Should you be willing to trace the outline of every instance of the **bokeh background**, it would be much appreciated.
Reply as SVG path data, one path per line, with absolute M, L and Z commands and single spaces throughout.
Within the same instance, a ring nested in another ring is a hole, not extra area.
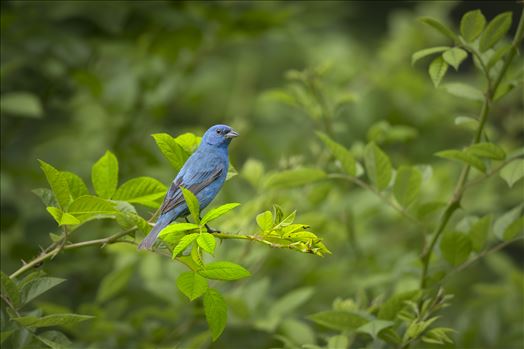
M 227 182 L 216 202 L 242 202 L 240 210 L 217 223 L 222 230 L 253 231 L 255 215 L 278 203 L 287 211 L 298 210 L 297 221 L 310 224 L 334 254 L 323 258 L 234 241 L 224 241 L 217 256 L 245 265 L 254 275 L 242 282 L 216 285 L 225 292 L 230 309 L 229 323 L 222 337 L 211 345 L 201 306 L 189 303 L 175 287 L 175 278 L 184 268 L 152 253 L 138 253 L 131 245 L 81 249 L 63 253 L 43 266 L 48 274 L 69 280 L 34 302 L 45 312 L 70 311 L 98 316 L 66 332 L 74 348 L 165 348 L 171 347 L 265 348 L 317 343 L 330 333 L 307 320 L 306 315 L 331 308 L 334 301 L 365 302 L 381 295 L 417 288 L 422 232 L 368 192 L 343 182 L 327 181 L 295 188 L 264 189 L 263 182 L 271 173 L 299 166 L 328 167 L 315 131 L 326 132 L 360 156 L 364 145 L 374 139 L 392 158 L 395 166 L 406 164 L 432 165 L 431 177 L 424 184 L 420 201 L 446 201 L 460 171 L 458 165 L 432 156 L 437 151 L 468 144 L 472 131 L 454 123 L 456 115 L 476 116 L 480 105 L 454 97 L 433 86 L 426 72 L 428 61 L 410 65 L 411 53 L 426 47 L 449 43 L 415 19 L 420 16 L 434 16 L 456 28 L 463 13 L 479 7 L 489 20 L 502 11 L 514 11 L 512 34 L 522 5 L 512 2 L 407 2 L 255 1 L 251 2 L 73 1 L 1 1 L 1 94 L 18 93 L 18 105 L 1 111 L 1 269 L 9 274 L 49 243 L 49 235 L 58 228 L 32 189 L 48 186 L 36 159 L 42 159 L 60 169 L 76 172 L 89 183 L 91 166 L 108 148 L 120 159 L 120 181 L 147 174 L 167 184 L 176 174 L 157 148 L 150 134 L 164 132 L 177 135 L 188 131 L 200 135 L 212 124 L 228 123 L 241 134 L 230 146 L 231 160 L 239 174 Z M 523 344 L 523 243 L 516 243 L 448 278 L 445 289 L 456 296 L 438 323 L 455 329 L 453 348 L 521 348 Z M 524 132 L 522 84 L 498 104 L 489 117 L 488 135 L 509 152 L 523 146 Z M 523 180 L 510 189 L 496 176 L 466 195 L 467 214 L 502 213 L 518 205 L 524 198 Z M 322 118 L 319 104 L 304 92 L 296 78 L 302 71 L 313 76 L 331 114 L 328 120 Z M 109 299 L 98 297 L 101 283 L 109 273 L 128 268 L 124 282 Z M 76 232 L 78 241 L 106 236 L 118 229 L 113 223 L 95 222 Z M 470 60 L 446 78 L 480 84 L 481 79 Z M 140 208 L 146 217 L 151 209 Z

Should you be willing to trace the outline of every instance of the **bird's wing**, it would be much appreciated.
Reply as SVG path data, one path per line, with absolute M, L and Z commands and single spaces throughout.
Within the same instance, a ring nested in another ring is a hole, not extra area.
M 190 175 L 186 173 L 185 175 L 175 179 L 172 184 L 165 198 L 160 210 L 160 214 L 163 214 L 173 209 L 180 204 L 184 202 L 184 198 L 180 188 L 181 186 L 189 190 L 196 195 L 204 188 L 217 179 L 222 173 L 223 169 L 220 165 L 210 170 L 200 171 L 195 172 Z

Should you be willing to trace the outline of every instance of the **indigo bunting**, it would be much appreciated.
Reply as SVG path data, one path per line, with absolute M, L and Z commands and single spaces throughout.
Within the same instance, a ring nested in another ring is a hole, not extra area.
M 160 215 L 155 225 L 147 236 L 138 246 L 139 249 L 146 249 L 151 248 L 161 230 L 179 217 L 184 217 L 188 215 L 189 211 L 180 188 L 181 186 L 191 191 L 198 199 L 201 211 L 213 200 L 220 190 L 224 183 L 227 175 L 229 163 L 228 156 L 228 147 L 232 138 L 239 136 L 232 128 L 226 125 L 214 125 L 206 131 L 198 148 L 187 160 L 172 183 L 165 197 L 162 205 L 160 209 Z

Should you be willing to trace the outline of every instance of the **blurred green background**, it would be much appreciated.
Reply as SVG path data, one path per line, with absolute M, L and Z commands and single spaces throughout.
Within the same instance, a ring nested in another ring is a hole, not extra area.
M 286 211 L 298 210 L 297 221 L 310 224 L 334 254 L 323 258 L 234 241 L 223 241 L 218 256 L 245 265 L 253 274 L 248 280 L 217 286 L 225 292 L 230 309 L 228 326 L 220 339 L 211 345 L 201 307 L 188 302 L 175 287 L 175 278 L 184 268 L 152 253 L 138 253 L 133 246 L 94 247 L 62 253 L 43 267 L 48 274 L 68 280 L 34 302 L 47 314 L 63 310 L 98 316 L 66 332 L 74 348 L 166 348 L 178 347 L 245 348 L 283 347 L 282 337 L 294 345 L 321 343 L 329 333 L 306 319 L 307 314 L 328 309 L 336 299 L 357 303 L 396 291 L 416 288 L 420 270 L 417 258 L 424 240 L 420 229 L 377 200 L 375 196 L 347 183 L 327 181 L 296 188 L 265 190 L 261 184 L 270 173 L 299 166 L 329 167 L 315 131 L 325 131 L 360 157 L 364 144 L 373 139 L 391 156 L 395 166 L 406 164 L 432 165 L 421 192 L 421 202 L 448 200 L 459 172 L 459 165 L 433 156 L 436 151 L 469 144 L 472 130 L 453 124 L 456 115 L 476 116 L 480 104 L 462 100 L 433 87 L 426 71 L 428 61 L 410 65 L 411 54 L 419 49 L 449 43 L 415 19 L 420 16 L 435 16 L 456 28 L 464 12 L 480 7 L 488 19 L 503 11 L 514 11 L 512 34 L 522 5 L 511 2 L 386 2 L 275 1 L 169 2 L 2 1 L 1 6 L 1 97 L 15 94 L 17 103 L 1 109 L 1 269 L 8 274 L 39 252 L 58 228 L 32 189 L 48 186 L 36 159 L 42 159 L 60 169 L 77 173 L 89 183 L 91 165 L 109 148 L 120 160 L 120 182 L 146 174 L 168 184 L 176 174 L 156 147 L 150 134 L 164 132 L 177 135 L 188 131 L 200 135 L 212 124 L 228 123 L 241 134 L 230 146 L 230 160 L 240 174 L 228 181 L 214 204 L 233 201 L 243 203 L 236 213 L 221 220 L 218 227 L 230 232 L 255 230 L 254 216 L 278 202 Z M 455 348 L 520 348 L 523 344 L 523 244 L 519 242 L 448 278 L 444 288 L 456 297 L 438 322 L 455 329 Z M 495 176 L 466 195 L 462 214 L 452 224 L 469 215 L 500 214 L 523 202 L 524 181 L 511 188 Z M 489 116 L 488 135 L 509 152 L 524 145 L 522 84 L 501 101 Z M 300 89 L 295 77 L 303 71 L 315 77 L 331 118 L 323 119 L 316 103 Z M 114 270 L 130 269 L 129 278 L 109 299 L 97 298 L 102 280 Z M 119 228 L 104 221 L 93 223 L 75 233 L 78 241 L 106 236 Z M 481 78 L 470 60 L 445 79 L 480 85 Z M 146 216 L 152 210 L 141 208 Z M 431 223 L 435 216 L 423 218 Z

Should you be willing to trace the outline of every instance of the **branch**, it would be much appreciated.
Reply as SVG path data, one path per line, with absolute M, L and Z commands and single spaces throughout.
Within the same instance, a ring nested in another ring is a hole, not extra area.
M 101 245 L 103 247 L 108 244 L 119 242 L 124 242 L 135 243 L 127 240 L 121 240 L 119 239 L 129 234 L 137 229 L 137 227 L 133 227 L 133 228 L 117 233 L 106 238 L 98 239 L 63 245 L 54 243 L 50 246 L 56 246 L 51 249 L 47 249 L 37 257 L 31 261 L 25 264 L 9 276 L 12 279 L 16 277 L 46 260 L 53 257 L 62 250 L 66 250 L 89 246 L 97 245 Z
M 470 164 L 464 164 L 462 171 L 452 196 L 444 212 L 441 217 L 440 221 L 427 248 L 425 248 L 421 255 L 421 259 L 423 266 L 420 282 L 420 288 L 423 289 L 426 287 L 426 280 L 431 256 L 435 245 L 448 223 L 454 212 L 460 207 L 460 203 L 463 195 L 471 168 Z M 517 31 L 514 38 L 511 49 L 494 83 L 488 82 L 488 87 L 485 93 L 484 100 L 480 114 L 480 121 L 474 138 L 471 144 L 475 144 L 480 141 L 495 93 L 512 61 L 518 49 L 518 46 L 523 36 L 524 30 L 524 11 L 523 9 L 520 19 Z

